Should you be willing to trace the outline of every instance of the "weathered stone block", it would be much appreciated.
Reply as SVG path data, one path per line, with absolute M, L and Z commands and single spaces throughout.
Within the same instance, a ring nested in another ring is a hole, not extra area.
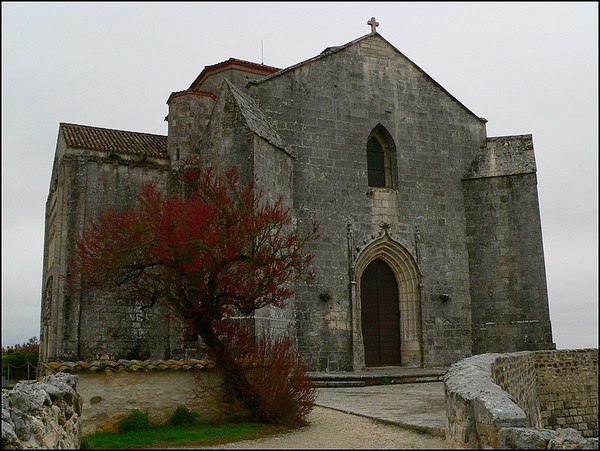
M 11 390 L 2 390 L 2 449 L 62 449 L 67 448 L 78 449 L 81 441 L 81 420 L 80 416 L 82 403 L 80 395 L 76 393 L 77 376 L 63 373 L 59 373 L 55 375 L 46 376 L 42 381 L 33 383 L 19 383 Z
M 503 428 L 498 431 L 498 448 L 503 449 L 547 449 L 548 444 L 555 436 L 554 431 L 541 429 L 519 428 Z

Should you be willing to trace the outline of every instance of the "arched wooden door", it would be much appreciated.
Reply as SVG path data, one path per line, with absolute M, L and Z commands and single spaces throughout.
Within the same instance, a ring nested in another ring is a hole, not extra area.
M 397 366 L 401 365 L 400 350 L 400 319 L 398 293 L 398 288 L 395 276 L 389 266 L 380 259 L 376 259 L 367 266 L 362 274 L 360 287 L 361 297 L 361 316 L 366 366 Z

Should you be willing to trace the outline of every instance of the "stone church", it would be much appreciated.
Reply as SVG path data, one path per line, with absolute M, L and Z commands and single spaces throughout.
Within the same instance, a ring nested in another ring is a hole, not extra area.
M 204 68 L 188 88 L 168 95 L 168 136 L 60 123 L 46 213 L 41 320 L 41 361 L 62 360 L 182 358 L 186 352 L 180 324 L 157 310 L 145 310 L 98 292 L 68 293 L 64 282 L 74 241 L 88 221 L 109 205 L 127 207 L 143 183 L 159 180 L 165 190 L 181 159 L 196 153 L 204 164 L 237 165 L 244 179 L 254 178 L 271 199 L 283 195 L 293 212 L 296 227 L 306 227 L 314 220 L 320 224 L 320 238 L 306 249 L 314 255 L 315 283 L 299 285 L 285 309 L 263 308 L 250 319 L 256 330 L 286 331 L 294 336 L 300 352 L 312 369 L 322 371 L 354 370 L 378 366 L 443 367 L 475 353 L 554 349 L 549 312 L 532 135 L 487 137 L 486 120 L 472 112 L 377 32 L 374 18 L 369 33 L 343 45 L 328 47 L 312 58 L 283 69 L 232 58 Z

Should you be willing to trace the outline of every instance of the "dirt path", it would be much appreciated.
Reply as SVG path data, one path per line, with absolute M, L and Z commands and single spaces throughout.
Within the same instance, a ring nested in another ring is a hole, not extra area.
M 289 433 L 252 440 L 243 441 L 206 448 L 211 449 L 341 449 L 382 449 L 386 448 L 405 449 L 445 449 L 444 439 L 420 433 L 396 426 L 382 423 L 370 419 L 317 406 L 309 416 L 310 425 Z

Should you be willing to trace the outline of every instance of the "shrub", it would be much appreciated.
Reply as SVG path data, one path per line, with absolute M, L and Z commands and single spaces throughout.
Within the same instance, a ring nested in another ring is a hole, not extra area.
M 197 423 L 197 418 L 198 414 L 189 410 L 188 408 L 183 405 L 179 405 L 174 412 L 170 420 L 171 424 L 176 425 L 192 425 Z
M 313 408 L 316 392 L 308 367 L 299 356 L 290 337 L 286 335 L 275 336 L 266 332 L 256 338 L 252 337 L 246 325 L 240 321 L 225 319 L 218 324 L 218 330 L 231 356 L 241 363 L 248 386 L 241 389 L 233 384 L 237 381 L 223 377 L 225 369 L 219 365 L 215 366 L 222 376 L 222 387 L 226 403 L 236 400 L 242 405 L 252 422 L 267 423 L 291 427 L 299 427 L 307 424 L 306 418 Z M 197 394 L 205 393 L 209 389 L 203 383 L 202 378 L 196 378 Z
M 306 425 L 306 417 L 312 410 L 316 394 L 313 382 L 308 373 L 308 368 L 302 361 L 295 349 L 289 336 L 274 337 L 263 335 L 258 340 L 252 356 L 254 367 L 250 372 L 249 378 L 261 400 L 262 411 L 252 413 L 253 417 L 259 421 L 296 427 Z
M 306 425 L 306 416 L 311 412 L 316 394 L 312 380 L 308 374 L 308 368 L 302 361 L 295 349 L 291 339 L 288 335 L 276 336 L 265 333 L 253 340 L 246 326 L 238 322 L 226 322 L 221 322 L 220 326 L 225 337 L 225 342 L 230 349 L 231 354 L 246 362 L 246 373 L 251 389 L 247 392 L 247 396 L 252 396 L 254 407 L 249 413 L 253 421 L 296 427 Z M 232 388 L 225 386 L 225 391 L 230 392 Z
M 149 430 L 150 426 L 150 422 L 148 413 L 140 411 L 136 409 L 132 413 L 120 420 L 118 424 L 120 433 L 135 432 L 145 431 Z
M 36 375 L 39 355 L 39 342 L 37 337 L 32 337 L 25 343 L 6 347 L 2 347 L 2 375 L 10 380 L 30 379 L 34 379 Z

